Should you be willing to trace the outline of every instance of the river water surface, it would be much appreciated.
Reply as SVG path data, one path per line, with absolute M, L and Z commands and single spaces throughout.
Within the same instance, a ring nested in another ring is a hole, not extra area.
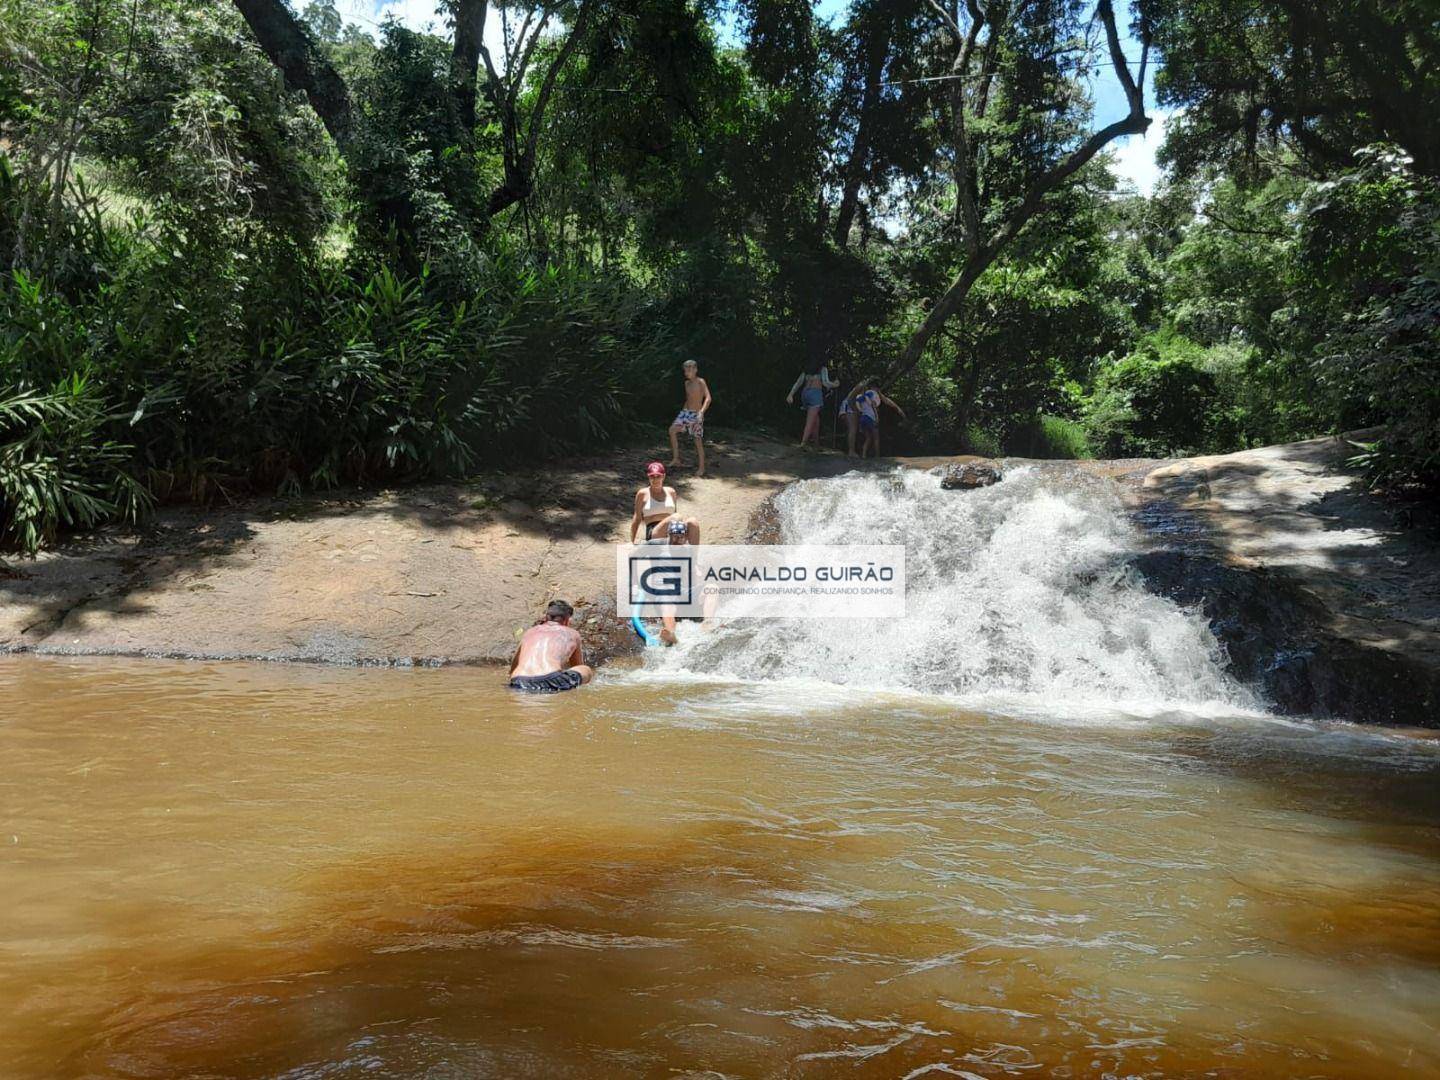
M 251 1077 L 1440 1077 L 1440 743 L 1411 734 L 1275 719 L 1231 679 L 1203 619 L 1146 593 L 1126 567 L 1139 542 L 1111 491 L 1018 472 L 984 493 L 942 494 L 937 477 L 911 472 L 794 485 L 778 502 L 781 539 L 907 545 L 907 617 L 682 627 L 682 644 L 557 698 L 517 698 L 493 669 L 412 670 L 0 656 L 0 1077 Z
M 410 671 L 15 657 L 0 660 L 0 896 L 0 1073 L 8 1077 L 97 1076 L 1190 1076 L 1440 1076 L 1440 746 L 1414 738 L 1245 718 L 1133 717 L 1063 721 L 966 711 L 936 699 L 809 688 L 801 706 L 757 685 L 648 681 L 617 673 L 582 693 L 522 700 L 497 692 L 494 671 Z

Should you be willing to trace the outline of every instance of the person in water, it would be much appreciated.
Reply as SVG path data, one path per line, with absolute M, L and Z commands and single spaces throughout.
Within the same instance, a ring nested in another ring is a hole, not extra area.
M 669 435 L 672 452 L 671 468 L 682 464 L 678 447 L 678 435 L 682 430 L 692 435 L 697 456 L 697 477 L 705 477 L 705 456 L 703 440 L 705 414 L 713 400 L 706 381 L 698 375 L 698 363 L 693 360 L 686 360 L 683 365 L 685 380 L 685 404 L 670 426 Z
M 905 415 L 901 407 L 877 388 L 874 380 L 865 380 L 851 392 L 850 408 L 857 414 L 857 426 L 863 441 L 860 450 L 860 457 L 865 457 L 868 449 L 874 457 L 878 457 L 880 452 L 879 437 L 879 407 L 883 404 L 893 408 L 903 419 Z
M 817 449 L 820 444 L 820 413 L 823 406 L 825 390 L 839 387 L 839 381 L 830 381 L 828 369 L 824 364 L 813 363 L 798 376 L 786 398 L 787 403 L 793 404 L 796 391 L 800 391 L 802 404 L 806 410 L 806 418 L 799 446 L 803 449 L 813 437 Z
M 689 542 L 689 531 L 687 523 L 673 516 L 667 521 L 662 529 L 656 529 L 654 537 L 647 537 L 647 543 L 674 546 L 686 546 Z M 673 605 L 661 608 L 662 629 L 660 634 L 661 642 L 667 646 L 676 645 L 676 617 Z
M 570 625 L 573 614 L 573 607 L 565 601 L 556 599 L 550 603 L 541 622 L 524 631 L 510 669 L 509 689 L 532 693 L 555 693 L 572 690 L 592 680 L 594 669 L 584 663 L 580 633 Z
M 666 468 L 660 461 L 652 461 L 646 466 L 647 485 L 638 489 L 635 496 L 630 531 L 630 543 L 635 544 L 642 525 L 644 529 L 644 540 L 649 543 L 655 535 L 666 536 L 671 523 L 678 522 L 683 525 L 689 544 L 699 544 L 700 534 L 698 523 L 693 519 L 681 519 L 677 512 L 677 496 L 674 488 L 665 485 Z

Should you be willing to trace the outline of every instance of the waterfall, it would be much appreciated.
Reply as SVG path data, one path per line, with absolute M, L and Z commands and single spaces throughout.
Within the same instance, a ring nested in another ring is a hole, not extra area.
M 915 691 L 952 696 L 981 706 L 999 701 L 1178 709 L 1254 709 L 1258 703 L 1226 673 L 1224 653 L 1202 617 L 1146 590 L 1128 564 L 1144 543 L 1110 482 L 1075 473 L 1019 466 L 993 487 L 970 491 L 943 491 L 938 473 L 904 469 L 797 482 L 776 498 L 781 543 L 894 543 L 906 547 L 907 613 L 903 619 L 738 620 L 709 629 L 688 625 L 675 649 L 648 651 L 645 674 L 661 677 L 689 674 L 757 681 L 799 679 L 881 691 Z

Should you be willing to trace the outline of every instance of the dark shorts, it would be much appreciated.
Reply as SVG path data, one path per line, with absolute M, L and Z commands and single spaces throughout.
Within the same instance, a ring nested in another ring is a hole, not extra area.
M 509 689 L 529 693 L 557 693 L 577 689 L 582 683 L 582 676 L 578 672 L 566 669 L 539 676 L 513 676 L 509 682 Z
M 860 430 L 867 432 L 878 430 L 878 423 L 876 419 L 864 413 L 859 413 L 859 424 Z

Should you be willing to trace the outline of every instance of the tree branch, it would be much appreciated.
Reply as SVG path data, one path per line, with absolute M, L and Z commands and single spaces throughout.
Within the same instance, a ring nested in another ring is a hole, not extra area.
M 940 17 L 944 26 L 955 39 L 957 45 L 964 41 L 964 34 L 955 19 L 939 0 L 927 0 L 928 4 Z

